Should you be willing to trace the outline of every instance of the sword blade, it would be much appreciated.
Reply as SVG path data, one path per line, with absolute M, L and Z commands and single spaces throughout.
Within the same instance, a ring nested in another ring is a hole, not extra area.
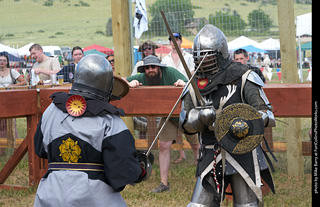
M 208 53 L 209 52 L 207 52 L 204 57 L 201 61 L 199 65 L 196 69 L 194 73 L 190 78 L 186 84 L 180 95 L 170 112 L 165 121 L 162 125 L 157 134 L 155 138 L 151 144 L 146 154 L 147 157 L 150 153 L 153 146 L 158 139 L 160 134 L 162 131 L 164 127 L 169 120 L 173 112 L 176 108 L 181 99 L 188 88 L 190 84 L 190 82 L 191 84 L 196 73 L 199 69 L 202 64 L 203 61 L 206 57 Z
M 172 41 L 175 47 L 181 62 L 184 68 L 189 79 L 189 80 L 192 79 L 191 84 L 195 92 L 195 94 L 201 106 L 205 106 L 205 102 L 202 97 L 199 90 L 194 81 L 193 78 L 191 78 L 191 74 L 185 61 L 181 52 L 170 28 L 164 13 L 162 10 L 160 12 L 162 16 L 164 22 Z

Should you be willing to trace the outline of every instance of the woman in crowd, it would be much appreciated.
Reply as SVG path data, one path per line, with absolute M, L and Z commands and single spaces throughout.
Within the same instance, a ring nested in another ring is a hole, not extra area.
M 6 52 L 0 52 L 0 87 L 9 87 L 26 85 L 27 83 L 23 77 L 14 69 L 10 69 L 8 53 Z
M 8 53 L 6 52 L 0 52 L 0 87 L 9 87 L 25 85 L 27 84 L 25 80 L 16 70 L 12 69 L 10 69 Z M 7 124 L 8 122 L 12 124 L 14 124 L 15 136 L 16 137 L 18 137 L 18 133 L 16 127 L 16 123 L 15 119 L 0 119 L 0 137 L 8 137 L 7 130 Z M 3 155 L 5 152 L 5 148 L 0 148 L 0 155 Z M 19 81 L 17 84 L 17 80 Z

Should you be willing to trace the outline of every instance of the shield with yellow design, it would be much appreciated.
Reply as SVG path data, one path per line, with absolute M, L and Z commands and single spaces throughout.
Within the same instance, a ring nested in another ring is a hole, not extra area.
M 264 133 L 264 124 L 260 114 L 256 109 L 249 105 L 241 103 L 232 104 L 224 108 L 223 110 L 217 118 L 215 122 L 214 128 L 215 136 L 217 140 L 220 144 L 222 148 L 233 154 L 244 154 L 249 152 L 255 149 L 259 145 L 262 140 Z
M 66 109 L 68 113 L 72 116 L 77 117 L 81 116 L 86 111 L 86 107 L 87 107 L 86 101 L 82 96 L 78 95 L 73 95 L 69 97 L 66 103 Z

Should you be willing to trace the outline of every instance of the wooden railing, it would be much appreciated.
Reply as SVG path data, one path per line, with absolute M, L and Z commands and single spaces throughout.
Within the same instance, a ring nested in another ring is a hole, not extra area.
M 22 90 L 0 90 L 0 118 L 8 118 L 27 117 L 27 135 L 20 144 L 0 172 L 0 188 L 12 188 L 19 189 L 25 187 L 19 186 L 5 185 L 4 183 L 17 165 L 24 155 L 28 152 L 29 168 L 29 185 L 32 186 L 38 183 L 47 170 L 47 160 L 42 159 L 35 155 L 34 150 L 33 136 L 34 136 L 38 122 L 42 114 L 51 102 L 50 95 L 55 92 L 61 91 L 68 92 L 71 87 L 56 87 L 49 88 Z M 125 110 L 127 116 L 167 116 L 183 89 L 169 86 L 160 86 L 158 87 L 142 87 L 131 89 L 128 95 L 121 100 L 112 102 L 112 104 Z M 311 99 L 311 84 L 269 84 L 264 90 L 274 108 L 276 117 L 311 117 L 312 106 Z M 273 142 L 272 150 L 277 151 L 285 151 L 285 142 Z M 146 148 L 150 144 L 150 140 L 136 140 L 136 144 L 137 148 Z M 311 155 L 311 142 L 303 142 L 305 150 L 303 155 Z M 180 104 L 172 115 L 178 116 L 180 109 Z M 183 148 L 190 148 L 189 143 L 184 143 Z

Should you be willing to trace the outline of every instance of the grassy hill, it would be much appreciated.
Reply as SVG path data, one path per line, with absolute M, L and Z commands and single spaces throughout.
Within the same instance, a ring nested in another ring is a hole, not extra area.
M 93 44 L 100 44 L 108 47 L 112 47 L 113 43 L 112 37 L 107 37 L 101 33 L 105 33 L 105 27 L 108 20 L 111 16 L 111 0 L 43 0 L 0 0 L 0 43 L 16 47 L 20 47 L 31 42 L 35 42 L 46 45 L 72 46 L 77 45 L 84 47 Z M 192 0 L 192 3 L 195 7 L 195 17 L 204 17 L 208 20 L 208 16 L 220 10 L 230 8 L 232 11 L 236 9 L 238 13 L 248 24 L 247 16 L 252 10 L 260 8 L 270 15 L 273 21 L 273 28 L 270 30 L 278 30 L 277 10 L 277 6 L 273 4 L 252 3 L 244 0 L 210 0 L 204 1 L 196 0 Z M 295 16 L 300 15 L 311 11 L 311 5 L 295 4 Z M 142 36 L 142 39 L 152 39 L 156 41 L 159 39 L 166 39 L 166 37 L 152 37 Z M 152 5 L 156 0 L 146 0 L 147 6 Z M 257 40 L 267 38 L 263 36 L 251 37 Z M 191 36 L 187 38 L 193 40 L 195 36 Z M 228 37 L 229 41 L 237 37 Z M 134 4 L 132 9 L 134 14 Z M 48 5 L 52 4 L 52 6 L 44 6 Z
M 54 1 L 53 6 L 44 6 L 45 0 L 25 0 L 16 2 L 14 1 L 0 1 L 0 31 L 3 39 L 1 42 L 4 44 L 17 45 L 22 46 L 31 42 L 38 42 L 43 45 L 53 45 L 68 46 L 79 45 L 84 47 L 95 43 L 110 46 L 112 46 L 112 37 L 107 38 L 107 37 L 100 34 L 94 34 L 98 31 L 105 31 L 105 26 L 108 19 L 111 15 L 111 10 L 110 1 L 90 0 L 85 0 L 90 6 L 82 6 L 80 1 Z

